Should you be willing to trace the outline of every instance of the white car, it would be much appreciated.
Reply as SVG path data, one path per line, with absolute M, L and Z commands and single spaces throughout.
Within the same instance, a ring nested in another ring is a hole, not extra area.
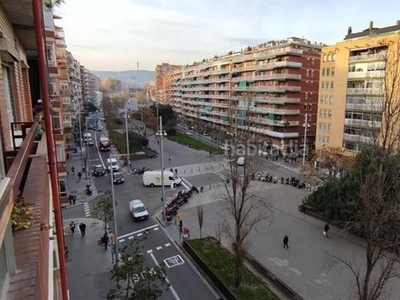
M 107 161 L 108 166 L 107 167 L 110 172 L 111 170 L 112 167 L 113 172 L 118 172 L 120 169 L 120 167 L 116 158 L 108 158 Z
M 193 131 L 188 131 L 187 130 L 186 135 L 191 136 L 195 135 L 194 134 Z
M 135 221 L 147 219 L 149 215 L 147 210 L 143 203 L 140 199 L 134 199 L 129 202 L 129 209 Z
M 245 163 L 245 157 L 239 157 L 237 160 L 237 165 L 239 166 L 243 166 Z

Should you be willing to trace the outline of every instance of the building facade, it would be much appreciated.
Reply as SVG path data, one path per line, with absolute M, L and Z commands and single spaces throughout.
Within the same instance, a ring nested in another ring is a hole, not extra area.
M 400 20 L 395 25 L 376 29 L 371 21 L 369 28 L 360 32 L 353 32 L 350 26 L 344 40 L 333 45 L 322 48 L 321 73 L 319 93 L 320 98 L 317 124 L 316 149 L 322 149 L 329 147 L 337 147 L 354 153 L 359 152 L 363 144 L 369 144 L 377 142 L 380 137 L 381 129 L 384 123 L 383 108 L 384 103 L 398 98 L 399 91 L 394 85 L 399 86 L 395 79 L 391 78 L 396 72 L 398 77 L 400 42 Z M 391 144 L 399 141 L 390 141 Z
M 243 132 L 247 132 L 247 138 L 256 143 L 279 149 L 284 156 L 295 148 L 300 148 L 306 143 L 308 147 L 314 148 L 316 115 L 317 111 L 321 44 L 313 44 L 307 40 L 296 38 L 290 38 L 286 40 L 268 42 L 253 48 L 249 47 L 242 51 L 234 53 L 230 52 L 226 55 L 187 66 L 178 71 L 173 72 L 172 93 L 170 99 L 181 122 L 186 123 L 201 131 L 206 131 L 219 141 L 240 139 Z M 307 120 L 307 133 L 304 126 Z
M 171 65 L 167 63 L 162 63 L 161 65 L 157 65 L 155 71 L 155 80 L 154 101 L 161 103 L 167 103 L 171 97 L 171 93 L 173 90 L 171 89 L 173 78 L 173 72 L 182 68 L 182 66 L 178 65 Z

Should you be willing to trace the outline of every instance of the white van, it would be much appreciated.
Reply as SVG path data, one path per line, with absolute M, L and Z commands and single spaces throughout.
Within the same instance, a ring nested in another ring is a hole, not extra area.
M 107 167 L 110 172 L 111 170 L 111 166 L 113 171 L 114 172 L 118 172 L 120 168 L 118 162 L 116 158 L 108 158 L 107 161 L 108 166 Z
M 156 170 L 158 171 L 147 171 L 143 173 L 143 185 L 145 186 L 149 186 L 153 187 L 156 186 L 160 186 L 162 185 L 161 180 L 161 170 Z M 171 186 L 173 183 L 173 186 L 179 186 L 181 183 L 181 179 L 174 173 L 170 171 L 165 171 L 163 172 L 164 176 L 164 186 Z

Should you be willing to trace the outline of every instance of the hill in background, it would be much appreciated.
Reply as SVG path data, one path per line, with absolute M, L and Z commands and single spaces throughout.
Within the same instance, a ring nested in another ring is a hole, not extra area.
M 130 83 L 135 82 L 135 84 L 137 84 L 141 85 L 145 83 L 150 82 L 155 80 L 154 76 L 154 71 L 140 70 L 128 70 L 126 71 L 90 71 L 94 74 L 101 79 L 103 79 L 109 77 L 117 79 L 123 82 Z

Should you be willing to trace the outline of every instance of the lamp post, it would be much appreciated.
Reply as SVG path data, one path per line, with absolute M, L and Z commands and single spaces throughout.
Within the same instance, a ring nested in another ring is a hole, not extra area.
M 125 122 L 126 138 L 126 144 L 127 156 L 128 156 L 127 158 L 129 161 L 130 157 L 129 140 L 128 123 L 128 117 L 126 105 L 125 106 Z M 129 169 L 129 164 L 128 166 L 128 171 Z
M 303 153 L 302 166 L 304 170 L 305 164 L 306 151 L 307 143 L 307 132 L 310 125 L 308 122 L 308 115 L 306 112 L 305 117 L 305 123 L 303 124 L 304 128 L 304 138 L 303 149 Z
M 114 246 L 115 264 L 118 264 L 119 259 L 118 246 L 118 241 L 117 222 L 117 218 L 115 204 L 115 200 L 114 181 L 114 174 L 113 169 L 111 163 L 111 159 L 113 158 L 111 150 L 109 156 L 110 162 L 110 166 L 109 164 L 110 169 L 111 187 L 111 191 L 113 215 L 113 228 L 115 239 Z
M 163 131 L 162 126 L 162 116 L 160 116 L 159 119 L 160 120 L 159 127 L 160 128 L 159 131 L 157 131 L 156 135 L 160 136 L 160 142 L 161 162 L 161 175 L 162 195 L 161 199 L 162 203 L 162 212 L 163 220 L 165 220 L 165 204 L 164 206 L 165 200 L 165 196 L 164 177 L 164 163 L 163 144 L 163 136 L 165 136 L 167 135 L 165 131 Z
M 79 123 L 79 137 L 80 141 L 81 157 L 81 165 L 83 165 L 83 152 L 82 135 L 81 118 L 82 117 L 81 112 L 81 104 L 79 107 L 78 121 Z

